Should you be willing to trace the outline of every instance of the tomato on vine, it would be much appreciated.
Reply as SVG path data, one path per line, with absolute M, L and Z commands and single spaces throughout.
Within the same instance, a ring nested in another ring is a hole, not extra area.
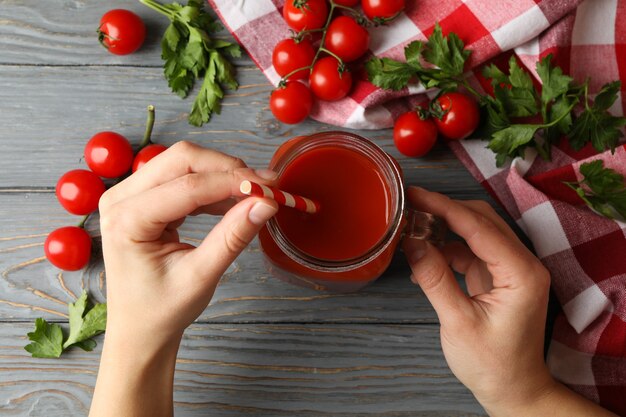
M 287 124 L 296 124 L 307 118 L 311 111 L 313 103 L 313 98 L 311 92 L 308 87 L 298 81 L 287 81 L 284 86 L 280 86 L 271 93 L 270 100 L 270 108 L 274 116 L 280 121 Z
M 277 44 L 274 49 L 272 57 L 272 62 L 276 71 L 281 77 L 285 77 L 297 69 L 311 66 L 315 56 L 315 51 L 310 41 L 306 39 L 298 41 L 291 39 L 285 39 Z M 289 80 L 306 79 L 309 73 L 309 69 L 304 69 L 289 76 Z
M 133 12 L 123 9 L 115 9 L 109 11 L 102 16 L 97 32 L 99 42 L 110 52 L 117 55 L 125 55 L 133 52 L 140 48 L 144 41 L 146 32 L 145 26 L 141 18 Z
M 74 226 L 70 226 L 57 229 L 50 233 L 47 237 L 44 244 L 44 252 L 46 257 L 54 266 L 67 271 L 75 271 L 84 268 L 89 262 L 91 254 L 91 239 L 89 235 L 83 228 Z
M 328 17 L 328 6 L 326 0 L 287 0 L 284 5 L 283 10 L 283 16 L 288 25 L 297 32 L 305 30 L 312 30 L 322 28 L 325 24 Z
M 136 155 L 133 161 L 132 168 L 132 172 L 134 173 L 148 162 L 153 158 L 168 149 L 166 146 L 159 144 L 149 144 L 140 150 Z
M 362 0 L 362 6 L 364 14 L 366 15 L 368 19 L 376 23 L 384 23 L 396 17 L 405 7 L 405 0 Z
M 315 96 L 323 100 L 330 101 L 335 101 L 343 98 L 348 95 L 352 85 L 352 74 L 338 60 L 333 57 L 325 57 L 316 62 L 311 72 L 309 79 L 311 90 Z
M 413 157 L 421 157 L 425 155 L 432 149 L 436 142 L 438 132 L 437 127 L 433 119 L 419 110 L 413 110 L 403 114 L 395 121 L 393 133 L 394 143 L 399 152 L 406 156 Z
M 98 207 L 98 203 L 101 196 L 105 190 L 105 186 L 102 180 L 97 175 L 90 171 L 82 169 L 76 169 L 65 173 L 58 181 L 56 187 L 56 195 L 59 202 L 68 212 L 78 215 L 85 215 L 94 212 Z
M 106 131 L 95 134 L 86 144 L 84 154 L 87 165 L 95 174 L 105 178 L 116 178 L 122 176 L 130 170 L 133 159 L 133 150 L 128 140 L 123 136 L 114 132 Z
M 450 140 L 458 140 L 465 139 L 475 131 L 480 121 L 480 115 L 477 103 L 471 98 L 464 94 L 456 92 L 442 94 L 434 103 L 431 103 L 431 110 L 434 116 L 434 120 L 440 134 Z
M 347 16 L 339 16 L 332 21 L 329 26 L 326 35 L 324 47 L 331 52 L 340 58 L 345 62 L 351 62 L 356 60 L 366 53 L 369 47 L 370 38 L 367 29 L 360 25 L 354 18 Z

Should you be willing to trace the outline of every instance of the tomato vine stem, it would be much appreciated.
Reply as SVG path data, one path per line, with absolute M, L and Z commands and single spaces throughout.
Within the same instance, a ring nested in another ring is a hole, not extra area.
M 151 136 L 153 129 L 155 121 L 155 107 L 152 105 L 148 105 L 147 110 L 147 118 L 145 130 L 144 134 L 143 139 L 139 146 L 139 151 L 145 147 L 151 143 Z

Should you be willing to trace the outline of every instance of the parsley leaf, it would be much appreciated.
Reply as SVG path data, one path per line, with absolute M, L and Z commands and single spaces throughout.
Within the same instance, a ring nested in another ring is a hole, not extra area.
M 544 109 L 547 111 L 547 106 L 554 100 L 568 92 L 568 91 L 573 80 L 572 78 L 563 74 L 561 68 L 552 65 L 552 54 L 550 54 L 538 62 L 536 68 L 538 74 L 542 81 L 541 101 Z
M 465 63 L 471 54 L 471 51 L 464 49 L 464 43 L 455 33 L 451 33 L 446 37 L 444 37 L 439 23 L 436 23 L 434 30 L 428 40 L 427 47 L 424 52 L 424 57 L 426 61 L 436 66 L 449 77 L 462 76 Z
M 583 180 L 577 183 L 564 183 L 574 190 L 589 207 L 606 217 L 623 221 L 626 221 L 626 186 L 623 175 L 609 168 L 604 168 L 604 164 L 602 160 L 596 160 L 591 162 L 582 164 L 579 169 L 584 178 Z
M 516 59 L 512 56 L 509 62 L 509 75 L 507 76 L 493 64 L 484 68 L 483 73 L 484 77 L 491 78 L 494 91 L 495 98 L 502 103 L 508 117 L 523 117 L 532 116 L 538 113 L 539 109 L 537 103 L 537 94 L 529 74 L 518 65 Z
M 444 37 L 440 25 L 436 24 L 433 32 L 426 43 L 419 41 L 413 41 L 406 46 L 404 51 L 406 62 L 397 61 L 390 58 L 372 58 L 365 65 L 369 80 L 375 85 L 381 88 L 397 91 L 407 86 L 412 79 L 416 78 L 427 88 L 454 89 L 465 82 L 462 77 L 465 64 L 472 52 L 465 49 L 462 41 L 454 32 Z M 422 64 L 429 63 L 429 67 Z
M 68 305 L 69 311 L 69 319 L 70 331 L 68 337 L 63 344 L 63 348 L 66 349 L 73 345 L 77 345 L 85 350 L 92 350 L 95 345 L 94 341 L 92 346 L 88 343 L 85 345 L 80 343 L 86 341 L 92 337 L 104 331 L 106 327 L 106 312 L 107 314 L 106 304 L 98 304 L 88 310 L 87 294 L 84 290 L 82 294 L 75 302 Z
M 593 105 L 589 106 L 587 102 L 586 89 L 585 90 L 585 109 L 574 122 L 570 133 L 569 134 L 571 144 L 574 149 L 579 150 L 585 146 L 590 141 L 594 148 L 600 152 L 609 149 L 613 152 L 623 134 L 619 128 L 626 126 L 626 118 L 613 116 L 608 112 L 608 108 L 616 101 L 621 84 L 620 80 L 605 84 L 595 98 Z
M 375 85 L 381 88 L 398 91 L 407 86 L 410 80 L 415 74 L 415 69 L 411 65 L 388 58 L 373 58 L 365 64 L 365 68 L 368 74 L 369 80 Z
M 32 357 L 41 358 L 59 358 L 63 350 L 63 335 L 61 327 L 57 324 L 50 324 L 42 318 L 37 318 L 35 322 L 35 331 L 27 333 L 28 339 L 33 342 L 24 347 L 25 350 L 32 354 Z
M 49 323 L 44 318 L 37 318 L 35 324 L 35 331 L 26 334 L 31 342 L 23 348 L 34 357 L 43 358 L 58 358 L 68 348 L 75 346 L 87 351 L 93 350 L 97 344 L 92 337 L 105 331 L 107 307 L 105 303 L 96 305 L 90 308 L 87 298 L 87 294 L 84 290 L 82 294 L 74 303 L 68 304 L 70 333 L 66 336 L 59 324 Z
M 193 104 L 189 117 L 190 124 L 200 126 L 209 121 L 213 113 L 219 113 L 221 99 L 225 96 L 222 87 L 234 90 L 239 87 L 235 79 L 235 68 L 224 56 L 237 57 L 241 56 L 241 50 L 236 43 L 213 39 L 209 36 L 223 28 L 212 16 L 204 10 L 204 3 L 200 0 L 188 0 L 186 7 L 176 3 L 162 4 L 154 0 L 140 0 L 140 2 L 170 19 L 170 24 L 164 33 L 161 43 L 164 63 L 164 74 L 172 91 L 182 98 L 186 98 L 193 87 L 195 80 L 204 77 L 200 90 Z
M 496 153 L 496 166 L 502 166 L 508 157 L 521 156 L 525 147 L 533 140 L 538 129 L 541 128 L 541 125 L 525 124 L 515 124 L 507 127 L 494 133 L 487 147 Z

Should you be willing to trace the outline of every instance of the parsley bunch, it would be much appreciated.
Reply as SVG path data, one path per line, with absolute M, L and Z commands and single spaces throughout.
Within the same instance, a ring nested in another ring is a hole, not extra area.
M 441 27 L 437 23 L 427 42 L 414 41 L 407 45 L 404 50 L 406 62 L 397 61 L 389 58 L 373 58 L 367 62 L 365 66 L 370 82 L 381 88 L 397 91 L 407 86 L 412 79 L 416 79 L 427 88 L 439 88 L 443 90 L 457 89 L 460 85 L 468 86 L 463 77 L 465 63 L 471 54 L 471 51 L 464 49 L 464 43 L 454 32 L 444 38 Z
M 92 351 L 98 344 L 91 338 L 105 331 L 106 325 L 107 308 L 106 304 L 88 305 L 87 294 L 84 290 L 82 294 L 75 302 L 68 305 L 69 315 L 69 333 L 65 335 L 59 323 L 48 323 L 44 318 L 37 318 L 35 324 L 35 330 L 27 334 L 31 343 L 24 347 L 33 357 L 44 358 L 58 358 L 63 352 L 71 347 L 76 346 L 86 351 Z
M 200 90 L 194 102 L 188 120 L 191 125 L 200 126 L 208 122 L 214 112 L 219 114 L 221 107 L 220 101 L 224 96 L 223 87 L 234 90 L 239 86 L 235 78 L 235 69 L 225 56 L 240 57 L 242 52 L 237 44 L 217 39 L 213 39 L 209 36 L 221 30 L 221 25 L 208 13 L 203 9 L 203 0 L 188 0 L 187 5 L 183 7 L 180 3 L 161 4 L 154 0 L 139 0 L 140 2 L 168 18 L 171 22 L 165 32 L 161 43 L 165 77 L 171 90 L 182 98 L 187 97 L 196 79 L 204 77 Z
M 620 128 L 626 125 L 626 118 L 611 115 L 608 110 L 617 98 L 621 84 L 619 80 L 604 85 L 592 105 L 588 95 L 588 82 L 577 84 L 559 68 L 552 64 L 552 56 L 548 55 L 537 63 L 536 70 L 542 82 L 541 92 L 535 88 L 530 75 L 519 66 L 514 56 L 510 59 L 507 75 L 493 64 L 483 68 L 483 75 L 491 80 L 495 96 L 483 95 L 472 88 L 463 75 L 465 64 L 471 53 L 457 35 L 452 32 L 445 38 L 438 23 L 427 42 L 415 41 L 405 47 L 406 63 L 387 58 L 374 58 L 365 64 L 369 79 L 375 85 L 384 89 L 399 90 L 405 87 L 413 80 L 419 81 L 427 88 L 439 88 L 441 93 L 463 87 L 477 98 L 483 110 L 485 120 L 476 135 L 490 140 L 488 146 L 496 155 L 496 164 L 501 167 L 509 157 L 524 156 L 525 148 L 534 147 L 544 159 L 550 159 L 550 147 L 562 137 L 569 138 L 571 146 L 578 151 L 590 141 L 597 151 L 614 150 L 622 134 Z M 433 100 L 430 111 L 433 116 L 441 118 L 444 113 L 436 107 L 437 100 Z M 521 123 L 522 118 L 541 120 L 537 123 Z M 576 113 L 581 106 L 582 112 Z
M 575 150 L 581 150 L 589 141 L 599 153 L 610 148 L 613 152 L 622 134 L 619 128 L 626 125 L 626 118 L 613 116 L 607 111 L 617 98 L 621 83 L 616 81 L 604 85 L 591 106 L 588 94 L 588 80 L 582 84 L 577 84 L 558 67 L 551 64 L 552 55 L 548 55 L 537 63 L 536 70 L 542 82 L 541 93 L 536 89 L 529 74 L 518 65 L 515 57 L 511 57 L 509 64 L 509 75 L 505 74 L 493 64 L 484 68 L 483 73 L 485 77 L 490 78 L 494 89 L 494 97 L 481 95 L 481 101 L 486 110 L 486 121 L 480 134 L 491 138 L 488 147 L 496 153 L 496 164 L 502 166 L 508 157 L 523 156 L 526 147 L 534 147 L 544 159 L 550 159 L 551 145 L 566 136 Z M 541 117 L 541 123 L 514 123 L 515 118 Z M 579 115 L 575 110 L 578 105 L 584 108 Z
M 591 208 L 606 217 L 623 221 L 626 221 L 626 185 L 624 182 L 624 176 L 609 168 L 604 168 L 603 160 L 596 160 L 591 162 L 582 164 L 579 169 L 584 178 L 582 181 L 573 183 L 564 183 L 576 192 L 583 201 Z

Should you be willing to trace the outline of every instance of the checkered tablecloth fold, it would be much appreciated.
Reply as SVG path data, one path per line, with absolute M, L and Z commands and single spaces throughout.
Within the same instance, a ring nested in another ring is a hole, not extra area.
M 606 152 L 598 155 L 590 146 L 576 153 L 564 143 L 553 149 L 552 161 L 545 161 L 530 149 L 523 159 L 519 158 L 502 168 L 496 167 L 494 155 L 480 139 L 450 143 L 452 150 L 477 180 L 503 205 L 532 241 L 538 256 L 551 272 L 554 290 L 564 310 L 556 322 L 547 362 L 552 373 L 573 389 L 621 415 L 626 415 L 626 224 L 600 217 L 585 206 L 562 182 L 579 179 L 578 167 L 581 163 L 600 158 L 610 167 L 626 175 L 626 149 L 622 146 L 613 154 Z M 371 29 L 370 54 L 402 60 L 404 45 L 413 40 L 425 40 L 439 21 L 445 33 L 455 31 L 473 52 L 467 69 L 470 82 L 480 89 L 480 68 L 486 61 L 504 59 L 514 53 L 535 77 L 535 65 L 538 59 L 552 53 L 557 64 L 578 81 L 591 77 L 590 92 L 597 91 L 604 83 L 618 79 L 623 81 L 620 97 L 609 111 L 623 116 L 626 102 L 626 0 L 412 0 L 407 0 L 407 10 L 389 25 Z M 399 115 L 435 93 L 426 91 L 419 85 L 412 85 L 399 92 L 383 91 L 358 76 L 350 96 L 332 103 L 317 102 L 312 114 L 313 119 L 345 128 L 376 129 L 390 127 Z M 272 67 L 271 54 L 276 43 L 290 35 L 280 11 L 285 0 L 208 0 L 229 30 L 245 48 L 258 66 L 274 85 L 280 78 Z

